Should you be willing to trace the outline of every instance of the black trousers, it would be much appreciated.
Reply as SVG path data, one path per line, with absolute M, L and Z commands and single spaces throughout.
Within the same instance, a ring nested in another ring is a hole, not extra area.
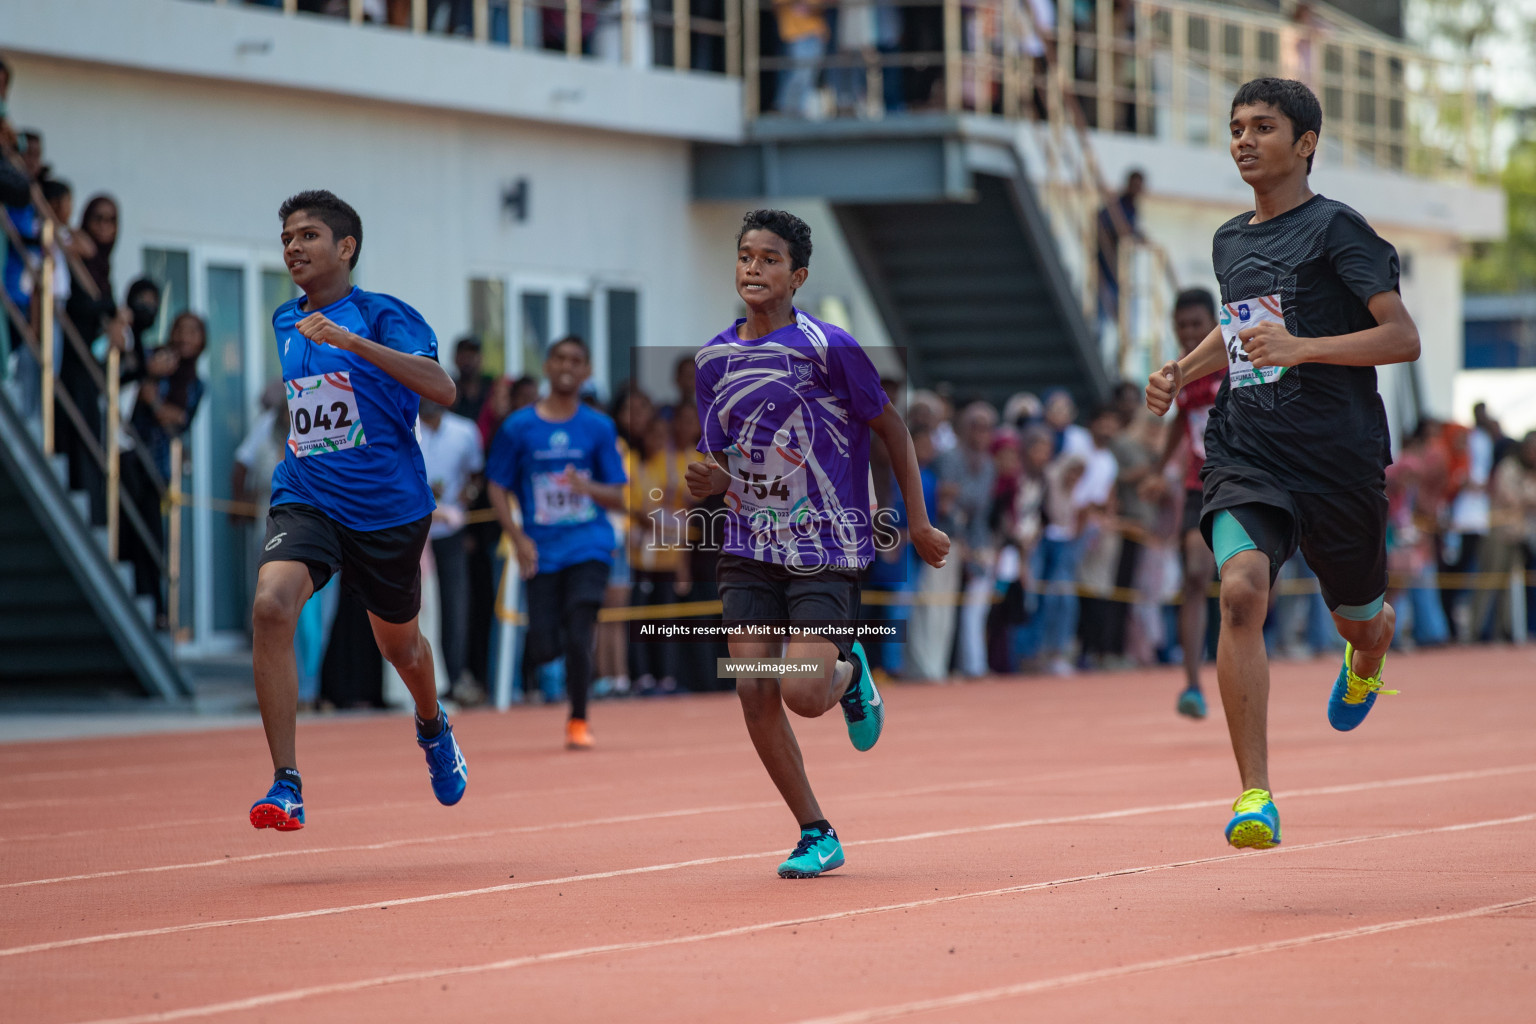
M 469 630 L 470 580 L 465 533 L 461 531 L 447 537 L 430 540 L 439 588 L 441 649 L 448 677 L 439 684 L 445 692 L 457 683 L 465 669 Z
M 133 507 L 147 526 L 150 539 L 165 554 L 165 533 L 159 493 L 148 471 L 143 465 L 137 452 L 124 452 L 121 461 L 121 486 L 120 505 Z M 160 570 L 149 547 L 145 544 L 125 513 L 120 524 L 120 556 L 134 566 L 136 593 L 153 597 L 157 619 L 163 619 L 166 613 L 166 602 Z
M 525 687 L 535 678 L 536 667 L 564 655 L 566 685 L 573 719 L 585 720 L 593 665 L 593 642 L 597 613 L 601 606 L 611 569 L 607 562 L 592 560 L 534 576 L 526 582 L 525 594 L 528 622 L 523 661 Z
M 674 641 L 632 641 L 628 646 L 629 674 L 633 682 L 648 674 L 658 681 L 669 677 L 676 681 L 679 676 L 679 644 Z M 631 605 L 639 607 L 656 607 L 676 603 L 675 573 L 633 570 L 633 582 L 631 594 Z

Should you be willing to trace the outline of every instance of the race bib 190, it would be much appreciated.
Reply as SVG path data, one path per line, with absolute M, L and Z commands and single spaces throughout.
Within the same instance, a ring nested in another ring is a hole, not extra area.
M 597 518 L 597 509 L 590 496 L 576 492 L 570 487 L 565 471 L 536 473 L 532 477 L 534 504 L 534 522 L 540 526 L 563 525 L 586 522 Z M 585 470 L 576 470 L 577 475 L 590 480 L 590 473 Z
M 1278 322 L 1284 328 L 1285 320 L 1280 296 L 1276 294 L 1224 304 L 1220 311 L 1220 324 L 1229 364 L 1230 387 L 1236 388 L 1272 383 L 1284 374 L 1288 368 L 1275 366 L 1255 368 L 1243 347 L 1239 332 L 1266 321 Z
M 355 394 L 350 382 L 350 372 L 342 371 L 318 376 L 285 381 L 285 391 L 290 417 L 288 447 L 298 457 L 335 452 L 366 445 L 365 429 L 358 413 Z

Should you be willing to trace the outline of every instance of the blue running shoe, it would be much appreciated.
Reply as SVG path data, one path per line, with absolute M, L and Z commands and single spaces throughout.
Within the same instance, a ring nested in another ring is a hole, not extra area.
M 301 793 L 285 780 L 274 781 L 266 797 L 254 804 L 250 811 L 250 823 L 257 829 L 271 828 L 280 831 L 292 831 L 304 828 L 304 809 Z
M 439 703 L 438 712 L 442 722 L 442 728 L 438 735 L 430 739 L 422 737 L 418 729 L 417 742 L 425 753 L 432 787 L 437 800 L 445 806 L 455 805 L 462 798 L 467 785 L 467 765 L 460 749 L 454 738 L 451 726 L 443 709 Z
M 1343 665 L 1333 687 L 1327 708 L 1328 719 L 1333 728 L 1340 731 L 1349 731 L 1361 724 L 1373 706 L 1378 694 L 1397 694 L 1399 691 L 1382 689 L 1385 658 L 1374 676 L 1367 678 L 1359 677 L 1352 669 L 1353 646 L 1346 643 Z
M 1182 692 L 1177 702 L 1176 709 L 1180 715 L 1199 720 L 1207 717 L 1207 706 L 1202 692 L 1196 689 L 1190 688 Z
M 779 877 L 789 879 L 813 878 L 824 872 L 840 867 L 845 863 L 842 848 L 834 829 L 803 829 L 799 841 L 787 860 L 780 864 L 777 870 Z
M 856 677 L 840 700 L 850 739 L 854 747 L 860 751 L 867 751 L 875 745 L 882 733 L 885 710 L 881 696 L 874 684 L 863 645 L 856 641 L 852 647 Z
M 1226 839 L 1234 848 L 1268 849 L 1281 844 L 1281 833 L 1279 815 L 1269 792 L 1261 789 L 1249 789 L 1244 792 L 1233 805 L 1235 814 L 1226 827 Z

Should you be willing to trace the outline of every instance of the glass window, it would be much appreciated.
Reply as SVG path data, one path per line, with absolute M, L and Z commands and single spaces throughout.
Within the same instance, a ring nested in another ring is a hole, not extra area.
M 184 250 L 161 249 L 146 247 L 143 251 L 143 275 L 158 284 L 162 291 L 160 314 L 154 327 L 144 335 L 146 344 L 152 347 L 160 344 L 164 339 L 175 316 L 189 307 L 190 273 L 189 254 Z
M 543 292 L 524 292 L 521 297 L 519 308 L 520 321 L 519 326 L 520 343 L 522 348 L 524 373 L 536 377 L 541 375 L 546 347 L 550 341 L 550 296 Z
M 639 341 L 639 325 L 638 292 L 627 289 L 608 289 L 606 294 L 608 351 L 608 378 L 611 391 L 633 377 L 632 354 Z
M 244 439 L 248 428 L 244 367 L 245 292 L 243 267 L 214 265 L 207 268 L 207 348 L 200 366 L 207 390 L 198 415 L 207 420 L 208 437 L 206 493 L 228 500 L 234 451 Z M 248 614 L 246 596 L 249 589 L 244 534 L 224 514 L 209 517 L 212 545 L 212 565 L 220 567 L 214 575 L 212 629 L 222 631 L 244 630 Z M 184 597 L 190 597 L 191 587 L 183 588 Z
M 499 379 L 506 371 L 505 283 L 498 279 L 472 279 L 469 283 L 469 316 L 470 332 L 480 339 L 482 347 L 482 374 Z
M 271 315 L 278 307 L 296 296 L 298 291 L 286 270 L 264 269 L 260 276 L 261 300 L 264 326 L 263 369 L 262 383 L 281 378 L 282 374 L 275 333 L 271 324 Z
M 566 329 L 565 333 L 578 336 L 590 346 L 594 343 L 592 328 L 592 299 L 588 296 L 569 295 L 566 299 Z

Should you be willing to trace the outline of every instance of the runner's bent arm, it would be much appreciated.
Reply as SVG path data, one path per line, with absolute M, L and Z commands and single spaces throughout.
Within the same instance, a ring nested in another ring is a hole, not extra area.
M 298 322 L 297 330 L 312 341 L 333 346 L 357 355 L 375 365 L 404 386 L 421 396 L 445 406 L 453 406 L 457 393 L 453 379 L 434 358 L 401 352 L 362 337 L 336 324 L 320 313 L 313 313 Z
M 1268 321 L 1239 332 L 1243 347 L 1255 367 L 1276 366 L 1288 367 L 1307 362 L 1349 366 L 1376 366 L 1417 360 L 1420 353 L 1420 341 L 1417 328 L 1396 291 L 1385 291 L 1372 296 L 1367 305 L 1378 326 L 1341 336 L 1314 338 L 1299 338 L 1290 334 L 1281 323 Z
M 900 465 L 896 478 L 907 508 L 909 534 L 915 548 L 924 561 L 936 568 L 943 567 L 950 547 L 949 536 L 932 526 L 924 500 L 921 473 L 909 431 L 894 406 L 887 402 L 879 416 L 869 422 L 870 429 L 885 443 L 887 451 L 893 454 L 893 463 L 899 459 Z
M 626 504 L 625 493 L 626 485 L 622 483 L 604 483 L 578 476 L 573 473 L 570 478 L 571 491 L 589 496 L 599 506 L 612 511 L 625 511 Z
M 728 457 L 724 451 L 709 452 L 709 460 L 692 462 L 686 467 L 685 478 L 690 494 L 698 501 L 715 494 L 722 493 L 729 488 L 731 478 L 728 472 L 722 468 Z
M 1149 410 L 1160 417 L 1166 413 L 1180 389 L 1191 381 L 1200 379 L 1227 365 L 1227 355 L 1220 328 L 1212 330 L 1198 346 L 1181 359 L 1170 361 L 1150 376 L 1146 392 L 1146 400 Z
M 518 558 L 520 575 L 527 580 L 537 573 L 538 565 L 537 545 L 522 529 L 517 517 L 512 514 L 512 495 L 493 480 L 488 480 L 487 485 L 491 503 L 501 528 L 508 537 Z

